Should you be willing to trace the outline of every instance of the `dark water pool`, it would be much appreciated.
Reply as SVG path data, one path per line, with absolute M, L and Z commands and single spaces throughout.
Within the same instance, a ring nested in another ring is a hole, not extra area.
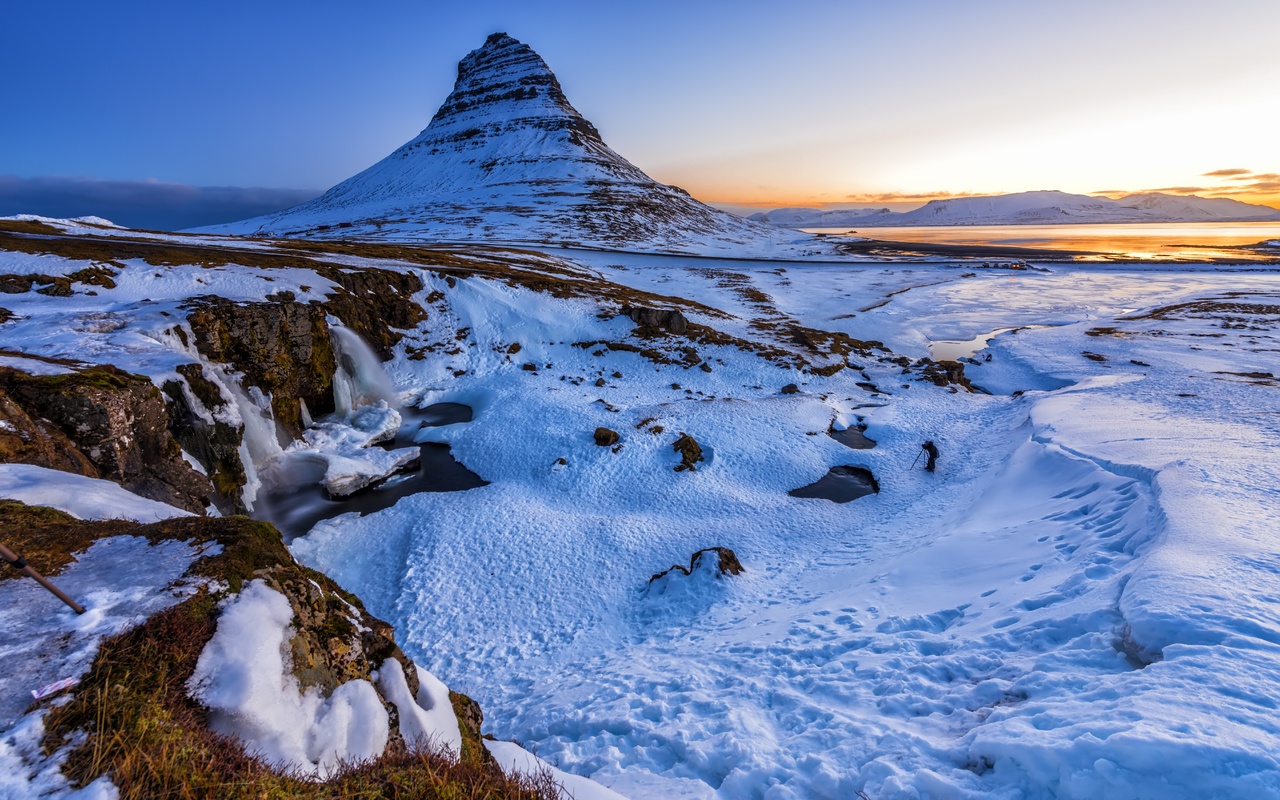
M 419 443 L 420 460 L 407 470 L 363 490 L 342 498 L 332 498 L 319 482 L 323 475 L 323 465 L 310 467 L 302 460 L 284 482 L 260 492 L 254 516 L 271 522 L 283 532 L 286 541 L 305 535 L 318 523 L 341 514 L 355 512 L 363 515 L 389 508 L 404 497 L 423 492 L 444 492 L 461 491 L 485 486 L 489 483 L 453 458 L 448 444 Z M 472 421 L 472 408 L 456 403 L 441 403 L 421 409 L 405 409 L 402 413 L 402 426 L 395 439 L 380 445 L 392 449 L 415 446 L 414 437 L 420 428 Z
M 837 466 L 831 468 L 829 472 L 815 483 L 790 491 L 789 495 L 794 497 L 824 499 L 839 503 L 847 503 L 862 497 L 880 492 L 878 483 L 871 471 L 861 467 L 849 466 Z

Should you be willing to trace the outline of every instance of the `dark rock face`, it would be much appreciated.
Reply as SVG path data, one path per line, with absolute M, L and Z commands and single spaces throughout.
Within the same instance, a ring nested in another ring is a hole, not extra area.
M 695 464 L 704 460 L 701 447 L 693 437 L 683 431 L 680 436 L 672 445 L 672 449 L 681 455 L 682 462 L 673 469 L 677 472 L 684 471 L 696 471 Z
M 208 479 L 193 469 L 182 458 L 180 446 L 168 429 L 169 416 L 162 396 L 150 380 L 104 365 L 62 375 L 38 376 L 0 367 L 0 392 L 6 397 L 5 406 L 17 421 L 13 427 L 29 436 L 24 447 L 13 449 L 9 456 L 24 463 L 42 464 L 112 481 L 137 494 L 201 514 L 213 489 Z
M 593 432 L 594 440 L 596 445 L 606 447 L 614 445 L 620 440 L 620 436 L 617 431 L 603 427 L 599 427 Z
M 679 310 L 669 310 L 627 306 L 622 309 L 624 314 L 642 328 L 656 328 L 665 330 L 678 335 L 683 335 L 687 332 L 688 326 L 687 320 Z
M 247 480 L 238 449 L 242 439 L 242 430 L 218 419 L 218 413 L 228 402 L 217 385 L 204 376 L 203 369 L 200 364 L 187 364 L 177 367 L 187 386 L 177 381 L 168 381 L 161 387 L 168 400 L 169 428 L 180 445 L 203 466 L 213 485 L 214 493 L 211 499 L 222 513 L 246 513 L 240 491 Z M 211 426 L 205 417 L 197 412 L 188 393 L 215 417 Z
M 197 348 L 208 360 L 230 364 L 245 374 L 245 382 L 271 394 L 274 416 L 292 438 L 301 431 L 300 400 L 304 400 L 315 414 L 333 412 L 332 381 L 336 364 L 324 307 L 285 300 L 275 302 L 239 304 L 219 297 L 203 297 L 193 301 L 188 320 L 195 335 Z
M 7 424 L 0 426 L 0 463 L 29 464 L 91 477 L 98 476 L 97 468 L 57 426 L 38 417 L 33 418 L 19 403 L 0 389 L 0 420 Z
M 690 575 L 704 564 L 704 559 L 715 559 L 715 577 L 734 576 L 741 574 L 745 569 L 732 549 L 717 546 L 703 549 L 695 552 L 691 557 L 688 568 L 678 564 L 652 576 L 649 581 L 650 584 L 673 572 L 678 572 L 686 576 Z
M 325 275 L 346 290 L 332 294 L 322 305 L 330 313 L 342 320 L 345 325 L 358 333 L 384 361 L 391 358 L 394 346 L 402 336 L 396 329 L 410 329 L 427 318 L 427 312 L 411 298 L 425 287 L 421 279 L 416 273 L 364 267 L 356 270 L 335 270 Z
M 933 361 L 929 359 L 923 359 L 916 364 L 921 369 L 920 373 L 923 378 L 938 386 L 956 385 L 963 386 L 971 392 L 975 389 L 965 374 L 963 364 L 956 361 Z

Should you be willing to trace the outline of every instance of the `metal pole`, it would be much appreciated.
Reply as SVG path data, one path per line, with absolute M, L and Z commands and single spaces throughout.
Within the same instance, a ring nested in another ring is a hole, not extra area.
M 26 560 L 3 545 L 0 545 L 0 556 L 11 566 L 19 570 L 22 574 L 35 580 L 62 601 L 74 610 L 76 614 L 84 614 L 86 609 L 64 593 L 27 563 Z

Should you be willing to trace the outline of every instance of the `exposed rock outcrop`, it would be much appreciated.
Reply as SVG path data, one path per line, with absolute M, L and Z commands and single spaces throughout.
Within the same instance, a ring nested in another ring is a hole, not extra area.
M 330 313 L 342 320 L 345 325 L 358 333 L 383 360 L 391 358 L 393 346 L 402 338 L 398 330 L 410 329 L 428 317 L 425 309 L 413 300 L 413 295 L 423 289 L 424 285 L 418 273 L 363 267 L 359 269 L 326 271 L 326 276 L 337 283 L 344 291 L 335 292 L 321 305 Z
M 688 329 L 688 323 L 681 311 L 674 309 L 660 309 L 628 306 L 624 306 L 621 312 L 642 328 L 655 328 L 662 329 L 677 335 L 684 335 Z
M 34 375 L 0 366 L 0 395 L 15 436 L 6 434 L 6 457 L 14 462 L 37 464 L 110 480 L 137 494 L 200 514 L 206 506 L 212 488 L 209 480 L 191 467 L 183 458 L 180 446 L 168 429 L 168 412 L 162 395 L 148 379 L 105 365 L 56 375 Z
M 184 381 L 168 381 L 161 387 L 166 395 L 170 430 L 184 450 L 200 463 L 211 481 L 214 493 L 211 499 L 222 513 L 246 513 L 241 491 L 247 479 L 239 450 L 242 439 L 242 429 L 225 421 L 224 409 L 228 402 L 219 386 L 205 376 L 200 364 L 186 364 L 176 368 Z
M 676 472 L 696 470 L 695 464 L 702 462 L 704 458 L 701 447 L 693 437 L 683 431 L 680 436 L 672 445 L 672 449 L 681 456 L 681 463 L 674 468 Z
M 333 412 L 332 384 L 336 363 L 324 308 L 318 304 L 306 304 L 284 298 L 271 302 L 241 304 L 219 297 L 209 296 L 193 300 L 188 317 L 198 351 L 209 360 L 228 364 L 244 373 L 245 381 L 270 395 L 275 418 L 292 438 L 302 430 L 301 400 L 316 414 Z
M 209 579 L 201 589 L 128 631 L 102 641 L 94 663 L 72 695 L 46 712 L 44 744 L 49 752 L 66 747 L 62 771 L 73 784 L 85 785 L 106 774 L 123 797 L 154 797 L 172 793 L 176 786 L 191 796 L 247 797 L 402 796 L 406 785 L 433 797 L 551 797 L 551 792 L 519 791 L 525 784 L 505 778 L 480 740 L 481 713 L 475 702 L 462 694 L 449 693 L 463 738 L 459 761 L 412 749 L 402 736 L 396 706 L 380 697 L 391 721 L 391 737 L 384 755 L 319 784 L 273 770 L 233 740 L 210 731 L 207 711 L 190 694 L 188 685 L 205 647 L 216 634 L 223 599 L 259 579 L 286 597 L 295 614 L 290 645 L 293 674 L 300 686 L 327 696 L 346 680 L 372 680 L 374 670 L 393 659 L 401 663 L 410 693 L 418 693 L 417 669 L 395 643 L 392 627 L 368 613 L 356 597 L 345 592 L 324 575 L 296 564 L 274 527 L 244 518 L 180 518 L 147 525 L 124 521 L 84 522 L 53 510 L 0 501 L 0 520 L 10 546 L 39 561 L 42 570 L 53 576 L 79 551 L 98 539 L 121 535 L 213 545 L 187 569 L 187 577 Z
M 717 546 L 703 549 L 692 554 L 688 568 L 679 564 L 673 565 L 669 568 L 653 575 L 649 580 L 650 584 L 673 572 L 678 572 L 686 576 L 690 575 L 705 564 L 710 564 L 714 559 L 715 578 L 740 575 L 745 569 L 732 549 Z
M 603 447 L 611 446 L 618 443 L 620 436 L 617 431 L 603 427 L 597 427 L 594 432 L 593 437 L 596 445 Z
M 915 364 L 920 370 L 921 377 L 937 386 L 960 385 L 972 393 L 976 389 L 966 376 L 963 364 L 957 361 L 944 360 L 940 362 L 925 358 Z

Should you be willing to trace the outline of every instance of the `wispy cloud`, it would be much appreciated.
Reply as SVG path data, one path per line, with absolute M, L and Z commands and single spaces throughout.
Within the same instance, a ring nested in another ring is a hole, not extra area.
M 898 192 L 884 193 L 868 193 L 847 195 L 845 199 L 846 203 L 891 203 L 924 202 L 947 199 L 985 196 L 989 193 L 935 191 L 937 192 L 913 193 L 902 193 Z
M 1202 174 L 1202 177 L 1224 177 L 1243 176 L 1251 174 L 1251 170 L 1240 168 L 1230 168 L 1212 171 Z
M 287 208 L 317 196 L 321 192 L 314 190 L 279 189 L 244 187 L 203 187 L 155 181 L 109 181 L 85 178 L 0 176 L 0 216 L 25 213 L 54 217 L 99 216 L 125 226 L 163 230 L 173 230 L 234 221 Z

